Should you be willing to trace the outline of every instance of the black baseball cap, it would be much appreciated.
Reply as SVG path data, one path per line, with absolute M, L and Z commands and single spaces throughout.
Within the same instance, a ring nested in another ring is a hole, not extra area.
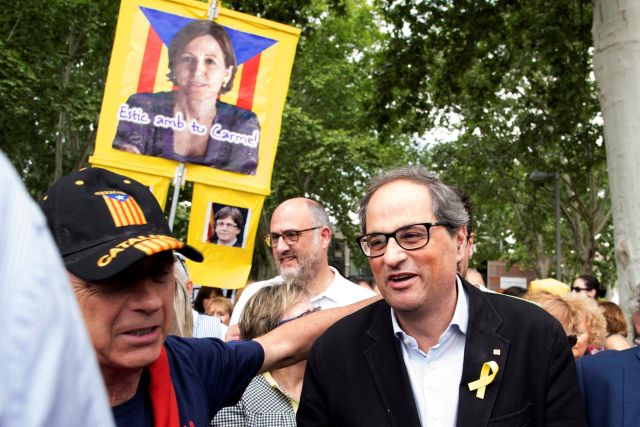
M 119 273 L 143 258 L 164 251 L 173 250 L 196 262 L 201 262 L 204 258 L 198 250 L 174 238 L 161 208 L 149 188 L 131 178 L 100 168 L 87 168 L 63 177 L 50 187 L 40 204 L 68 271 L 85 280 L 94 281 L 107 279 Z

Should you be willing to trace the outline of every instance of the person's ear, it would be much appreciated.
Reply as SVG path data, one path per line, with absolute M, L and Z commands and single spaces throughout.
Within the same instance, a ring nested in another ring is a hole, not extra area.
M 457 231 L 453 237 L 456 245 L 456 259 L 458 264 L 464 257 L 464 252 L 468 249 L 466 248 L 467 238 L 467 232 L 466 227 L 462 226 L 457 229 Z
M 320 231 L 320 233 L 322 244 L 322 246 L 328 248 L 331 242 L 332 234 L 330 227 L 325 226 L 324 225 Z

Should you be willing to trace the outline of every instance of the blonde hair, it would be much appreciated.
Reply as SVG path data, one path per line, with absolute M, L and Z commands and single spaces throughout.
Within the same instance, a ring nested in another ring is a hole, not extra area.
M 244 339 L 252 339 L 263 335 L 274 329 L 286 311 L 302 297 L 309 298 L 309 294 L 307 290 L 302 287 L 289 282 L 280 284 L 276 284 L 262 288 L 254 295 L 249 299 L 243 311 L 239 322 L 240 336 Z
M 590 346 L 603 347 L 606 336 L 606 321 L 602 310 L 594 300 L 582 294 L 573 292 L 563 295 L 557 295 L 542 291 L 527 292 L 526 299 L 536 303 L 561 322 L 566 331 L 576 331 L 585 320 L 588 329 Z
M 181 261 L 176 258 L 174 262 L 174 269 L 175 285 L 173 305 L 173 313 L 172 324 L 169 333 L 171 335 L 176 335 L 182 337 L 192 337 L 193 325 L 193 320 L 191 300 L 187 287 L 189 277 L 185 267 Z
M 207 307 L 207 311 L 208 313 L 210 307 L 214 304 L 220 304 L 224 306 L 230 316 L 233 310 L 233 306 L 229 298 L 224 297 L 220 296 L 214 297 L 216 298 L 211 299 Z
M 572 305 L 580 318 L 580 320 L 586 320 L 588 331 L 590 336 L 589 345 L 599 347 L 605 346 L 604 345 L 607 334 L 606 329 L 606 321 L 602 309 L 595 300 L 581 293 L 571 292 L 563 297 Z
M 575 317 L 572 313 L 572 309 L 569 303 L 559 295 L 544 291 L 533 291 L 525 294 L 524 299 L 534 302 L 558 320 L 559 320 L 565 330 L 570 331 L 574 330 L 576 321 Z

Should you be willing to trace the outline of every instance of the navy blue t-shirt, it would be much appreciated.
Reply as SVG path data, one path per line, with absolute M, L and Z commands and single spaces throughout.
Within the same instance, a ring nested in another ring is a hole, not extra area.
M 242 341 L 227 343 L 215 338 L 195 339 L 187 339 L 170 336 L 165 340 L 165 348 L 167 352 L 172 380 L 179 408 L 181 426 L 189 427 L 196 426 L 206 426 L 209 422 L 222 407 L 233 405 L 239 400 L 250 381 L 259 372 L 264 360 L 264 351 L 259 343 L 252 341 Z M 148 375 L 144 372 L 138 390 L 132 399 L 112 408 L 117 425 L 121 427 L 153 427 L 153 413 L 148 391 Z

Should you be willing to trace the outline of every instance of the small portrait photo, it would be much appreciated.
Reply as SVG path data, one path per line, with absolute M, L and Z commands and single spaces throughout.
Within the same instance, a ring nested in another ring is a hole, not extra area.
M 244 247 L 246 225 L 248 222 L 249 209 L 215 203 L 209 203 L 207 217 L 208 218 L 203 235 L 203 242 L 213 243 L 219 245 L 235 247 Z
M 168 46 L 168 67 L 166 78 L 173 84 L 173 90 L 153 93 L 142 92 L 133 94 L 118 107 L 118 125 L 112 148 L 133 153 L 159 157 L 182 162 L 203 165 L 222 170 L 248 175 L 255 175 L 258 164 L 260 133 L 260 124 L 254 112 L 221 101 L 218 96 L 231 91 L 238 66 L 233 45 L 226 29 L 222 25 L 206 20 L 193 20 L 178 30 Z

